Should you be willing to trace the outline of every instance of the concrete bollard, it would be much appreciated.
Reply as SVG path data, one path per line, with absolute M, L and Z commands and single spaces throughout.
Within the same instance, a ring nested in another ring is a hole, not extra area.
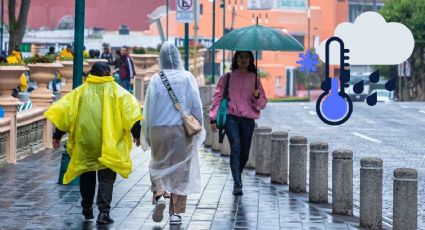
M 271 133 L 259 133 L 257 137 L 257 141 L 256 145 L 259 147 L 257 148 L 262 150 L 261 153 L 256 155 L 256 174 L 259 175 L 263 175 L 267 176 L 271 175 Z
M 417 206 L 418 198 L 418 174 L 416 169 L 406 168 L 398 168 L 394 170 L 393 205 L 393 230 L 417 229 L 417 218 L 418 210 Z
M 230 156 L 231 151 L 230 146 L 230 145 L 227 135 L 224 138 L 223 143 L 221 145 L 220 152 L 221 156 Z
M 353 151 L 343 149 L 333 150 L 332 154 L 333 158 L 332 163 L 332 213 L 337 214 L 351 216 L 353 215 L 353 161 L 352 159 L 353 155 Z
M 309 178 L 309 201 L 315 203 L 328 203 L 328 144 L 321 142 L 316 142 L 310 144 Z
M 211 147 L 212 143 L 212 134 L 210 122 L 208 118 L 210 109 L 212 107 L 208 106 L 204 106 L 203 108 L 204 114 L 203 113 L 204 119 L 204 126 L 206 133 L 205 141 L 204 142 L 204 146 L 207 147 Z
M 378 158 L 362 158 L 360 162 L 361 167 L 360 170 L 360 226 L 369 229 L 382 229 L 382 197 L 383 175 L 383 161 Z
M 204 85 L 199 87 L 199 91 L 201 100 L 203 106 L 207 106 L 212 104 L 212 100 L 213 92 L 215 88 L 215 85 Z
M 256 141 L 258 137 L 258 133 L 263 133 L 263 132 L 267 133 L 271 133 L 272 130 L 271 127 L 263 126 L 258 127 L 258 124 L 256 123 L 252 138 L 251 144 L 248 161 L 247 160 L 246 168 L 253 169 L 255 169 L 256 157 L 257 148 L 256 145 Z
M 288 133 L 286 132 L 280 131 L 278 132 L 272 132 L 272 143 L 271 152 L 272 156 L 271 167 L 271 182 L 279 184 L 288 184 Z
M 216 151 L 220 151 L 221 147 L 221 144 L 219 142 L 219 133 L 218 131 L 216 132 L 211 132 L 212 138 L 212 142 L 211 146 L 212 150 Z
M 299 193 L 306 192 L 306 186 L 307 164 L 307 138 L 300 136 L 295 136 L 290 138 L 289 155 L 289 191 Z

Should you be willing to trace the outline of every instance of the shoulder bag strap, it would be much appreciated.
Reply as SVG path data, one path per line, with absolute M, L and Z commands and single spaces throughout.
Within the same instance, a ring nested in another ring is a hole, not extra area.
M 163 71 L 162 70 L 159 74 L 162 81 L 167 90 L 169 95 L 173 102 L 176 109 L 179 111 L 181 110 L 181 106 L 168 80 Z

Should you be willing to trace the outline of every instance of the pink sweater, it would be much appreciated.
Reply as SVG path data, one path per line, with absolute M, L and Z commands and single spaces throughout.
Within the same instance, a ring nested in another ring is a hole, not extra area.
M 256 119 L 260 118 L 260 111 L 265 108 L 267 103 L 267 99 L 263 88 L 261 82 L 258 77 L 258 88 L 260 92 L 260 97 L 256 100 L 253 94 L 255 90 L 255 74 L 250 72 L 248 73 L 243 73 L 238 70 L 234 70 L 236 71 L 232 71 L 229 84 L 229 100 L 228 113 L 235 116 Z M 219 81 L 213 95 L 212 103 L 212 107 L 209 114 L 209 120 L 216 120 L 217 115 L 219 106 L 223 96 L 225 85 L 227 81 L 227 74 L 223 75 L 225 76 L 220 77 Z

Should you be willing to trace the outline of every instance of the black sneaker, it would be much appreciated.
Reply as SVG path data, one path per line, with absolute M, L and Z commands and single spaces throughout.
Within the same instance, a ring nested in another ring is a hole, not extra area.
M 100 212 L 98 216 L 97 223 L 100 224 L 109 224 L 114 223 L 113 219 L 110 218 L 109 213 L 104 212 Z
M 243 194 L 242 187 L 237 185 L 235 185 L 233 191 L 233 195 L 238 196 L 242 196 Z
M 82 213 L 82 214 L 85 218 L 85 220 L 90 220 L 94 218 L 93 209 L 92 207 L 88 208 L 83 208 Z

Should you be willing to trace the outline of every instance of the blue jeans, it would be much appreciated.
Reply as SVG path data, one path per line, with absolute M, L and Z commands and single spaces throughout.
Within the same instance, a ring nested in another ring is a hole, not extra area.
M 125 89 L 130 92 L 131 92 L 132 86 L 131 88 L 130 79 L 121 79 L 119 84 Z
M 227 115 L 226 125 L 225 129 L 230 145 L 231 150 L 230 159 L 230 165 L 233 178 L 235 186 L 242 186 L 241 175 L 246 164 L 248 160 L 251 145 L 252 137 L 255 126 L 255 121 L 252 119 L 234 116 L 232 115 Z

